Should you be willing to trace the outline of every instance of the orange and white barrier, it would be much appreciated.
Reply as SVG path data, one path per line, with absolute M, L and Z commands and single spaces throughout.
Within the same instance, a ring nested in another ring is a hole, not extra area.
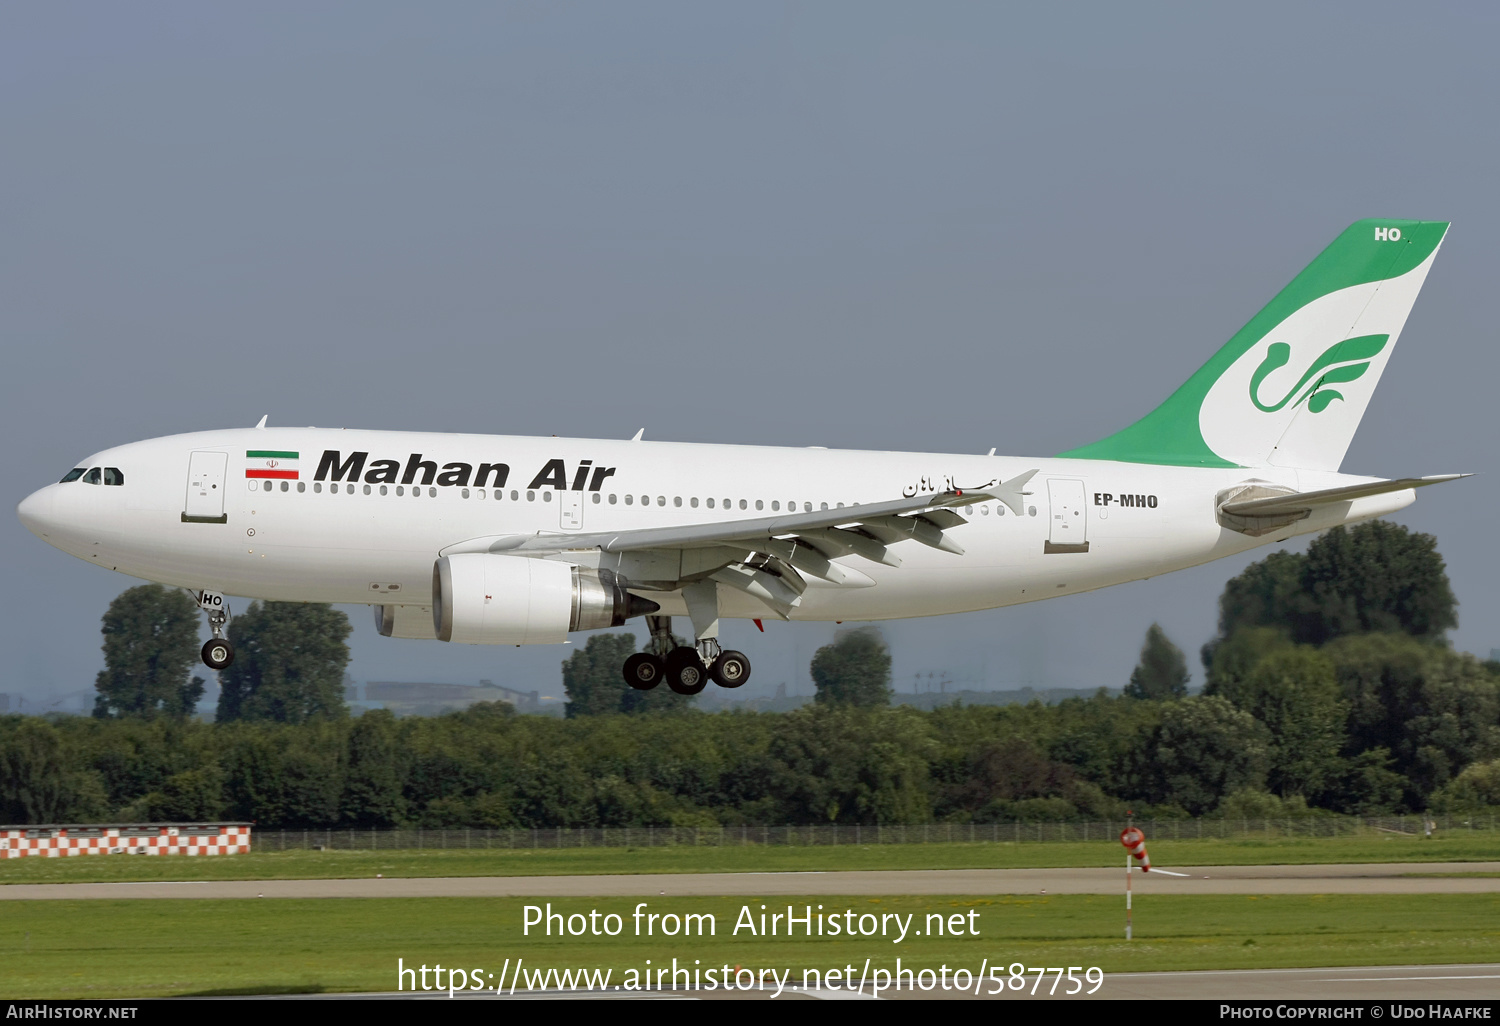
M 0 859 L 31 856 L 50 857 L 114 854 L 174 855 L 213 855 L 247 853 L 251 850 L 251 825 L 244 823 L 223 824 L 22 826 L 0 826 Z

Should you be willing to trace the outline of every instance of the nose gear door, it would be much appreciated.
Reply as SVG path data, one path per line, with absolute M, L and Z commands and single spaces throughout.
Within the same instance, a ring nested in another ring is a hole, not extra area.
M 1050 507 L 1049 535 L 1044 547 L 1044 553 L 1081 553 L 1090 551 L 1087 539 L 1087 518 L 1084 483 L 1080 480 L 1052 479 L 1048 481 Z
M 190 455 L 187 489 L 182 519 L 186 523 L 227 523 L 227 517 L 224 511 L 224 497 L 228 456 L 226 452 L 204 451 L 193 451 Z

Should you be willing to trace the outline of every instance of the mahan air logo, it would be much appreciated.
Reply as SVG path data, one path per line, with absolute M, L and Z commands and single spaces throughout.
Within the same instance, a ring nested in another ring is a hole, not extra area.
M 1264 404 L 1259 397 L 1259 387 L 1266 377 L 1287 364 L 1292 347 L 1282 342 L 1270 343 L 1266 356 L 1251 378 L 1249 389 L 1250 397 L 1256 408 L 1265 413 L 1278 412 L 1296 397 L 1294 406 L 1306 402 L 1311 413 L 1320 413 L 1334 401 L 1345 399 L 1340 392 L 1326 386 L 1355 381 L 1369 369 L 1371 359 L 1381 352 L 1389 340 L 1389 334 L 1374 334 L 1347 339 L 1328 348 L 1307 370 L 1281 400 L 1271 405 Z

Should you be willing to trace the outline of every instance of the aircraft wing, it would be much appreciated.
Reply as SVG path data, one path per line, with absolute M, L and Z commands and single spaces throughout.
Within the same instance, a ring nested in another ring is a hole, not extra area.
M 1315 508 L 1365 497 L 1427 486 L 1472 476 L 1471 474 L 1450 474 L 1389 480 L 1302 493 L 1295 493 L 1230 502 L 1221 507 L 1223 513 L 1241 517 L 1279 517 L 1310 514 Z
M 823 510 L 629 531 L 498 535 L 472 539 L 443 549 L 439 555 L 480 552 L 531 555 L 592 549 L 612 553 L 652 550 L 719 549 L 722 554 L 706 553 L 699 575 L 755 595 L 782 617 L 795 607 L 806 587 L 803 574 L 845 587 L 872 586 L 872 579 L 833 560 L 853 555 L 895 567 L 902 561 L 889 549 L 905 539 L 959 555 L 963 550 L 948 532 L 968 522 L 950 508 L 996 499 L 1020 514 L 1027 484 L 1038 471 L 1032 470 L 1004 482 L 997 480 L 976 489 L 961 489 Z

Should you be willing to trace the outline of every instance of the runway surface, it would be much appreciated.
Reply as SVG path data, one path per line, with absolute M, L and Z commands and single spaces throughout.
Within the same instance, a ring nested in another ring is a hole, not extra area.
M 19 884 L 0 886 L 0 900 L 448 897 L 564 897 L 838 895 L 1118 894 L 1122 887 L 1122 868 L 814 872 L 564 876 L 216 881 L 56 884 Z M 1251 866 L 1163 867 L 1190 875 L 1180 878 L 1155 872 L 1134 874 L 1134 887 L 1140 894 L 1409 894 L 1500 893 L 1500 862 Z

